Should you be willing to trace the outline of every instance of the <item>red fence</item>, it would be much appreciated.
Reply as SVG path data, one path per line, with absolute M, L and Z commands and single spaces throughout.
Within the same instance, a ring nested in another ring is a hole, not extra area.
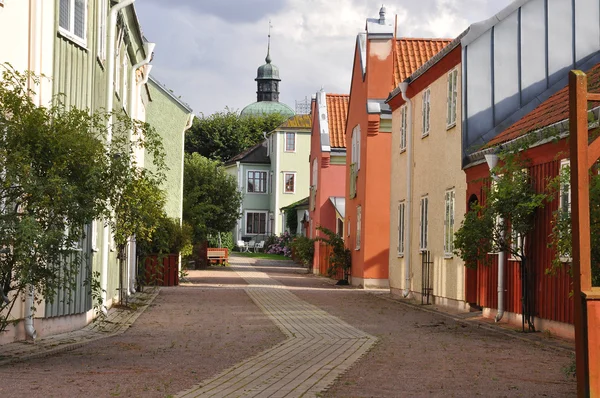
M 320 242 L 319 271 L 319 275 L 329 276 L 328 271 L 330 267 L 330 256 L 332 252 L 332 248 L 327 244 L 323 242 Z M 338 269 L 336 273 L 332 277 L 332 278 L 340 280 L 344 279 L 344 273 L 342 269 Z
M 179 254 L 167 254 L 169 255 L 160 256 L 154 255 L 146 257 L 144 262 L 145 270 L 144 274 L 145 276 L 145 285 L 170 286 L 177 286 L 179 283 Z
M 572 287 L 572 280 L 566 267 L 562 267 L 553 275 L 547 272 L 551 267 L 555 252 L 548 245 L 552 228 L 553 213 L 558 207 L 558 199 L 545 204 L 544 208 L 538 210 L 536 217 L 534 231 L 530 234 L 528 246 L 528 268 L 532 274 L 530 290 L 534 301 L 534 316 L 545 319 L 568 323 L 574 323 L 574 304 L 570 294 Z M 492 255 L 491 266 L 479 265 L 476 271 L 469 270 L 467 278 L 467 297 L 469 301 L 476 300 L 475 304 L 490 308 L 497 308 L 498 255 Z M 506 290 L 505 303 L 505 311 L 521 314 L 521 285 L 520 262 L 508 258 L 505 270 L 505 286 Z M 549 180 L 557 176 L 560 165 L 560 160 L 554 160 L 531 166 L 529 170 L 537 192 L 546 191 Z M 479 190 L 478 198 L 483 198 L 483 190 Z M 480 188 L 484 184 L 479 182 Z M 468 191 L 473 192 L 473 188 Z

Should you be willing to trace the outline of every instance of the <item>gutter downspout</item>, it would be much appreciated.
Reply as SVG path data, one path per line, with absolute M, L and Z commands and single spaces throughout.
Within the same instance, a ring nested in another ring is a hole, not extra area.
M 41 36 L 40 32 L 42 24 L 42 18 L 41 11 L 42 5 L 41 0 L 30 0 L 29 5 L 29 23 L 28 42 L 29 40 L 28 68 L 36 74 L 41 74 Z M 26 288 L 24 315 L 24 327 L 26 335 L 34 341 L 37 337 L 37 332 L 34 326 L 34 295 L 35 293 L 33 285 L 29 284 Z M 37 106 L 41 106 L 41 84 L 32 99 Z M 33 90 L 33 81 L 30 77 L 27 82 L 27 87 Z M 6 297 L 2 291 L 3 300 Z
M 498 300 L 498 311 L 494 322 L 499 322 L 502 318 L 504 314 L 504 277 L 505 261 L 506 255 L 505 251 L 500 251 L 498 254 L 498 284 L 497 288 Z M 485 155 L 485 159 L 491 174 L 493 181 L 498 181 L 498 175 L 493 171 L 498 162 L 498 157 L 496 153 L 490 153 Z M 504 231 L 504 219 L 500 217 L 498 221 L 502 226 L 500 233 L 500 240 L 504 241 L 505 232 Z
M 28 336 L 34 341 L 37 337 L 37 333 L 34 327 L 33 319 L 34 295 L 34 289 L 32 285 L 28 285 L 26 288 L 25 309 L 24 325 L 26 334 Z
M 412 136 L 412 102 L 406 93 L 408 88 L 408 82 L 402 82 L 399 86 L 403 99 L 407 105 L 407 125 L 406 134 L 407 170 L 406 187 L 407 193 L 406 200 L 406 204 L 408 217 L 405 217 L 407 225 L 406 231 L 405 260 L 405 288 L 403 294 L 404 299 L 410 295 L 410 286 L 411 280 L 410 275 L 411 253 L 412 210 L 412 179 L 413 175 L 412 170 L 413 159 Z
M 118 12 L 122 9 L 134 3 L 135 0 L 123 0 L 110 9 L 109 18 L 107 24 L 108 28 L 107 47 L 107 60 L 106 99 L 106 112 L 113 112 L 114 96 L 114 66 L 115 61 L 114 57 L 115 53 L 115 36 L 117 17 Z M 109 241 L 110 237 L 109 230 L 109 226 L 104 221 L 103 232 L 102 259 L 101 276 L 101 283 L 102 311 L 106 312 L 108 281 L 108 271 Z M 107 135 L 106 142 L 109 149 L 112 142 L 112 118 L 109 118 L 107 125 Z
M 236 231 L 236 242 L 242 239 L 242 221 L 244 217 L 243 210 L 243 200 L 242 200 L 239 207 L 239 213 L 240 215 L 238 219 Z M 239 193 L 243 193 L 243 180 L 242 182 L 243 175 L 241 169 L 241 162 L 236 160 L 236 167 L 238 186 Z
M 136 92 L 141 84 L 136 84 L 136 72 L 141 67 L 148 64 L 151 60 L 156 43 L 146 42 L 144 45 L 144 49 L 146 56 L 143 60 L 133 66 L 132 69 L 130 78 L 131 84 L 129 99 L 129 114 L 132 119 L 136 119 L 140 116 L 133 110 L 137 110 L 137 106 L 135 106 L 136 98 Z M 128 293 L 131 294 L 135 293 L 136 273 L 137 267 L 135 254 L 136 252 L 136 241 L 135 236 L 131 236 L 129 243 L 129 252 L 128 256 L 129 270 L 127 277 L 126 285 L 128 288 Z M 148 71 L 147 69 L 144 78 L 147 79 Z M 132 134 L 130 132 L 130 140 Z

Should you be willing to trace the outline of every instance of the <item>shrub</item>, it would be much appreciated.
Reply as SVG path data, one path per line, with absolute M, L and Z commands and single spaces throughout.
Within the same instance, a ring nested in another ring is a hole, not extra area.
M 314 246 L 315 240 L 302 236 L 297 236 L 292 242 L 292 248 L 295 254 L 301 261 L 303 265 L 307 267 L 311 267 L 312 265 L 314 254 Z
M 234 249 L 235 246 L 233 240 L 233 232 L 224 232 L 226 233 L 220 232 L 220 243 L 219 240 L 219 234 L 212 234 L 208 236 L 208 241 L 209 247 L 219 248 L 218 247 L 224 248 L 228 248 L 230 251 Z
M 291 244 L 293 237 L 290 233 L 286 231 L 279 236 L 274 236 L 274 242 L 267 247 L 266 253 L 273 254 L 278 254 L 283 255 L 287 257 L 291 257 Z
M 317 240 L 327 243 L 332 249 L 330 256 L 330 266 L 327 272 L 330 277 L 336 275 L 339 269 L 344 270 L 345 277 L 347 277 L 347 273 L 351 266 L 351 254 L 350 250 L 346 248 L 342 237 L 327 228 L 321 226 L 316 229 L 325 234 L 325 237 L 318 237 Z

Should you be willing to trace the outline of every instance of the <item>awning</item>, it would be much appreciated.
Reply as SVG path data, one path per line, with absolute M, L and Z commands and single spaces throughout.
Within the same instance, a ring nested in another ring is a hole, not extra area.
M 329 197 L 329 199 L 333 205 L 339 215 L 343 218 L 345 218 L 345 197 Z

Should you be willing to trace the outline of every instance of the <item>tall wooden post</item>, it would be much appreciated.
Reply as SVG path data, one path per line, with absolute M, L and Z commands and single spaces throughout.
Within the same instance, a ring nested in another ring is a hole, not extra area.
M 570 138 L 572 217 L 572 245 L 574 290 L 576 356 L 577 388 L 578 397 L 600 397 L 600 288 L 592 286 L 591 271 L 591 250 L 589 194 L 589 170 L 600 156 L 600 139 L 588 144 L 588 109 L 587 104 L 589 100 L 600 101 L 600 94 L 587 93 L 587 77 L 582 71 L 571 71 L 569 75 L 570 115 Z

